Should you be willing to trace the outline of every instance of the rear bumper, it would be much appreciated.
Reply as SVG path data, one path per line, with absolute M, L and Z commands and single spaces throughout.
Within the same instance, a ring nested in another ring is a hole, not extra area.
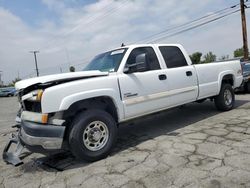
M 44 125 L 43 125 L 36 123 L 26 121 L 22 121 L 21 123 L 21 127 L 18 136 L 22 144 L 32 151 L 35 152 L 43 153 L 56 150 L 61 150 L 62 148 L 64 134 L 65 130 L 65 126 Z

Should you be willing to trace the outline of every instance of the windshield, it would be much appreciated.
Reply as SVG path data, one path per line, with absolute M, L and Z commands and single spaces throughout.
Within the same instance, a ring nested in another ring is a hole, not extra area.
M 122 48 L 124 49 L 120 49 L 107 52 L 98 55 L 82 70 L 85 71 L 94 70 L 98 70 L 104 72 L 116 72 L 118 69 L 123 57 L 124 57 L 127 48 Z

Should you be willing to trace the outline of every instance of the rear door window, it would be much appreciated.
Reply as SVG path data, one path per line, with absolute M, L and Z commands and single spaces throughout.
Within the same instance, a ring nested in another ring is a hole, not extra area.
M 188 65 L 186 60 L 182 52 L 178 47 L 174 46 L 160 46 L 159 49 L 165 61 L 167 67 L 170 68 L 174 68 L 186 66 Z

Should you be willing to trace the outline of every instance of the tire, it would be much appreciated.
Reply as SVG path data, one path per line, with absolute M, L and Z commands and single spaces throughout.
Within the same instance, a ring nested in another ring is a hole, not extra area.
M 250 93 L 250 82 L 247 82 L 245 85 L 245 91 L 246 93 Z
M 234 106 L 235 100 L 235 96 L 232 86 L 229 84 L 223 84 L 221 87 L 221 89 L 219 95 L 215 97 L 215 105 L 218 110 L 223 111 L 227 111 L 231 110 Z
M 116 123 L 111 115 L 104 111 L 100 110 L 87 110 L 76 117 L 72 123 L 72 127 L 69 134 L 69 146 L 71 151 L 74 156 L 80 160 L 92 161 L 96 161 L 106 157 L 109 155 L 116 141 L 117 137 L 117 127 Z

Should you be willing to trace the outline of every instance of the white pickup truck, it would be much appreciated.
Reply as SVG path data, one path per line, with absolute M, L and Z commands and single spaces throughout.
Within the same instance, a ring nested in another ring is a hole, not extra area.
M 208 64 L 193 65 L 187 53 L 181 45 L 171 44 L 147 44 L 126 46 L 97 55 L 81 72 L 59 74 L 28 79 L 16 83 L 15 87 L 19 91 L 18 96 L 21 108 L 18 114 L 18 135 L 13 137 L 6 147 L 3 155 L 5 161 L 16 164 L 20 162 L 18 156 L 22 148 L 18 148 L 16 153 L 7 152 L 12 142 L 18 143 L 19 147 L 23 146 L 33 152 L 50 153 L 66 150 L 71 151 L 77 158 L 90 161 L 98 160 L 107 156 L 116 142 L 118 125 L 122 122 L 195 101 L 202 101 L 208 98 L 214 101 L 218 110 L 225 111 L 232 109 L 235 101 L 234 89 L 242 84 L 242 72 L 240 61 L 217 62 Z

